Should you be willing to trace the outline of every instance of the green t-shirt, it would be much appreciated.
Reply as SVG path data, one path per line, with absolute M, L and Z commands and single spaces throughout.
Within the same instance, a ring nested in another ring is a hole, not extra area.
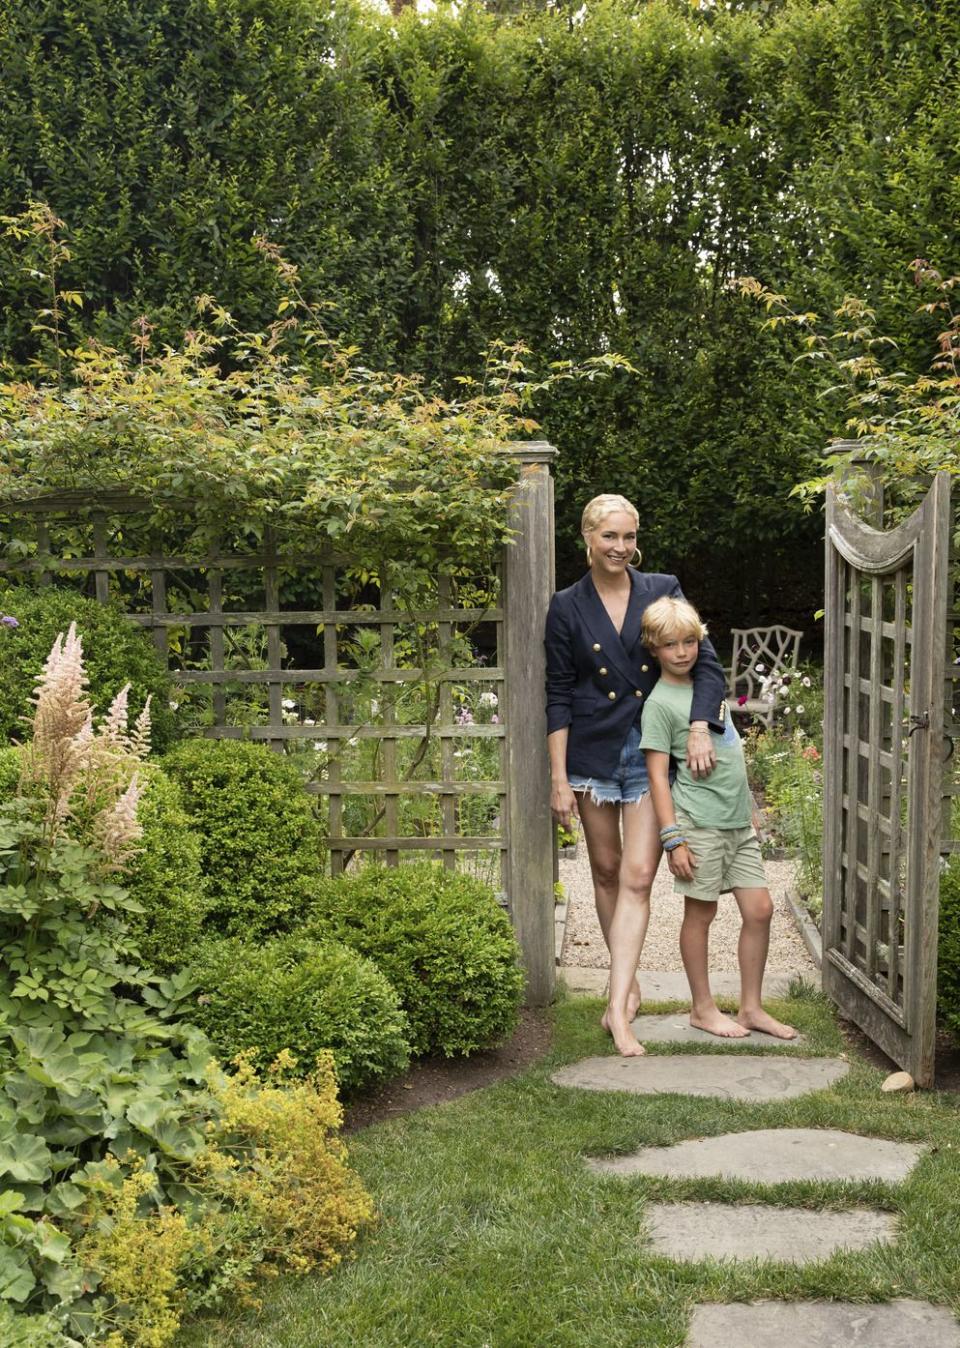
M 752 823 L 752 802 L 741 741 L 730 719 L 726 720 L 723 734 L 710 730 L 718 762 L 707 778 L 693 778 L 686 764 L 686 748 L 693 693 L 692 685 L 671 684 L 660 678 L 643 707 L 641 747 L 671 754 L 677 762 L 677 776 L 672 788 L 674 804 L 685 812 L 698 826 L 723 829 L 746 827 Z

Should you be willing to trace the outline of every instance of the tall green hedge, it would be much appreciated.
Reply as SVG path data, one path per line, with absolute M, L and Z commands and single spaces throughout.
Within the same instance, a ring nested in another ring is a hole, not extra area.
M 786 495 L 837 422 L 787 337 L 766 333 L 726 286 L 732 275 L 754 273 L 822 311 L 849 291 L 877 304 L 909 367 L 927 359 L 904 265 L 917 255 L 958 266 L 960 151 L 945 75 L 960 61 L 960 10 L 911 0 L 788 0 L 784 5 L 694 7 L 671 0 L 598 0 L 581 13 L 513 4 L 506 16 L 469 5 L 423 17 L 291 0 L 97 0 L 96 5 L 25 0 L 0 16 L 0 66 L 18 74 L 0 85 L 0 212 L 16 213 L 30 196 L 47 199 L 70 225 L 74 258 L 66 270 L 103 335 L 121 342 L 139 312 L 157 319 L 156 342 L 188 320 L 193 295 L 210 290 L 244 322 L 259 324 L 275 311 L 275 280 L 250 238 L 264 230 L 299 263 L 307 292 L 330 300 L 329 326 L 359 343 L 370 360 L 442 377 L 472 367 L 489 337 L 522 337 L 547 358 L 566 359 L 612 348 L 635 362 L 637 378 L 571 389 L 545 407 L 544 430 L 562 451 L 557 471 L 561 579 L 575 574 L 578 509 L 594 490 L 622 490 L 639 501 L 646 563 L 675 571 L 714 619 L 776 612 L 803 625 L 819 602 L 818 523 Z M 0 346 L 16 363 L 35 350 L 30 307 L 43 301 L 42 258 L 25 272 L 21 249 L 0 239 Z

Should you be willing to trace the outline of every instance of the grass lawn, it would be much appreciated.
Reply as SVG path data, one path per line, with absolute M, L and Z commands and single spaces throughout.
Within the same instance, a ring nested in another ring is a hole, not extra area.
M 380 1223 L 361 1240 L 354 1259 L 325 1279 L 286 1279 L 264 1286 L 260 1315 L 202 1321 L 181 1334 L 177 1348 L 412 1348 L 427 1345 L 472 1348 L 670 1348 L 683 1344 L 691 1307 L 696 1301 L 828 1297 L 870 1301 L 909 1295 L 960 1308 L 960 1097 L 940 1094 L 883 1095 L 881 1071 L 855 1061 L 847 1079 L 830 1090 L 783 1103 L 750 1105 L 678 1096 L 639 1097 L 568 1090 L 552 1085 L 548 1073 L 562 1063 L 609 1050 L 609 1041 L 599 1028 L 600 1001 L 571 999 L 557 1005 L 554 1050 L 544 1062 L 509 1081 L 352 1135 L 351 1159 L 377 1201 Z M 930 1150 L 904 1185 L 793 1183 L 771 1188 L 729 1181 L 678 1181 L 639 1176 L 624 1180 L 589 1173 L 581 1158 L 727 1132 L 780 1126 L 834 1128 L 929 1144 Z M 773 1262 L 726 1265 L 712 1261 L 681 1265 L 651 1253 L 644 1234 L 646 1202 L 694 1198 L 836 1209 L 867 1204 L 897 1213 L 900 1238 L 895 1246 L 833 1257 L 803 1269 Z M 770 1006 L 809 1037 L 811 1053 L 835 1055 L 843 1049 L 830 1009 L 817 995 Z

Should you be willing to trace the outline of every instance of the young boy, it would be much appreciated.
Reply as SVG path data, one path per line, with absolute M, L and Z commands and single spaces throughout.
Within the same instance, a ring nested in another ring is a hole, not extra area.
M 685 762 L 693 684 L 691 675 L 706 629 L 694 607 L 684 600 L 665 596 L 646 608 L 642 622 L 642 641 L 660 665 L 661 675 L 645 705 L 642 720 L 641 745 L 645 752 L 654 808 L 676 891 L 685 895 L 685 912 L 680 937 L 681 955 L 692 993 L 691 1025 L 720 1037 L 741 1038 L 753 1030 L 784 1039 L 795 1038 L 795 1029 L 772 1018 L 761 1006 L 761 991 L 773 907 L 764 874 L 741 743 L 729 718 L 722 735 L 712 732 L 718 762 L 709 777 L 693 778 Z M 736 1021 L 721 1012 L 711 993 L 708 971 L 708 936 L 720 893 L 733 891 L 743 921 L 738 949 L 742 996 Z M 671 756 L 678 766 L 672 792 L 668 776 Z

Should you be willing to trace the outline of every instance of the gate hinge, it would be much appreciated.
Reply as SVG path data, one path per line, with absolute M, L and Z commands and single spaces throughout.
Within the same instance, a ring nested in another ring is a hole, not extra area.
M 922 729 L 929 729 L 930 723 L 930 715 L 927 710 L 919 715 L 910 715 L 911 728 L 908 733 L 908 738 L 916 731 Z

